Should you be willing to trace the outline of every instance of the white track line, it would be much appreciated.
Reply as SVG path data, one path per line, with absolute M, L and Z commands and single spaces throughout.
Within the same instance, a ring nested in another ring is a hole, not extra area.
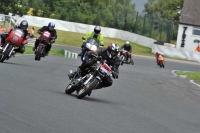
M 199 88 L 200 86 L 200 85 L 194 82 L 194 80 L 190 80 L 190 82 L 198 86 Z
M 170 72 L 173 72 L 171 73 L 177 77 L 178 76 L 175 72 L 179 70 L 173 70 Z M 190 80 L 191 83 L 196 85 L 196 86 L 200 87 L 200 85 L 194 82 L 194 80 Z M 180 76 L 179 75 L 179 77 L 180 77 Z
M 173 70 L 171 71 L 173 75 L 177 76 L 177 74 L 175 72 L 179 70 Z

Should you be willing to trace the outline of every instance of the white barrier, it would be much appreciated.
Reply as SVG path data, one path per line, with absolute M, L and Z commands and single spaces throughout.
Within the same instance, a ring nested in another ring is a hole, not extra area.
M 24 19 L 28 21 L 29 25 L 40 27 L 45 26 L 43 25 L 48 25 L 49 22 L 54 22 L 56 25 L 56 29 L 67 31 L 82 33 L 86 33 L 89 31 L 93 31 L 94 27 L 94 25 L 81 24 L 81 23 L 70 22 L 53 19 L 39 17 L 31 16 L 23 15 L 25 16 L 19 17 L 18 16 L 17 21 L 18 25 Z M 116 38 L 124 40 L 127 40 L 131 42 L 137 43 L 137 44 L 145 46 L 151 48 L 151 47 L 156 40 L 133 33 L 126 31 L 114 29 L 113 28 L 101 27 L 102 29 L 102 34 L 106 37 Z
M 188 60 L 199 62 L 200 62 L 200 52 L 187 51 L 187 50 L 179 48 L 174 48 L 166 46 L 158 45 L 154 44 L 152 47 L 152 53 L 156 54 L 154 53 L 158 52 L 166 56 L 172 57 L 174 58 L 178 58 Z

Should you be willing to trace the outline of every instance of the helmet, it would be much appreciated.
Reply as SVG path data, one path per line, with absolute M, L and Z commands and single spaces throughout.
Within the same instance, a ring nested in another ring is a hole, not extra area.
M 160 53 L 156 52 L 156 55 Z
M 100 26 L 95 26 L 94 31 L 94 33 L 98 35 L 101 31 L 101 30 Z
M 28 22 L 26 20 L 22 20 L 24 21 L 21 21 L 20 26 L 22 30 L 27 30 L 28 26 Z
M 130 45 L 129 41 L 126 41 L 125 43 L 126 45 Z
M 52 22 L 51 21 L 48 25 L 49 30 L 53 30 L 55 28 L 55 24 Z
M 119 46 L 117 44 L 113 43 L 112 43 L 108 46 L 107 50 L 107 54 L 109 58 L 114 58 L 116 55 L 117 57 L 117 55 L 119 51 Z

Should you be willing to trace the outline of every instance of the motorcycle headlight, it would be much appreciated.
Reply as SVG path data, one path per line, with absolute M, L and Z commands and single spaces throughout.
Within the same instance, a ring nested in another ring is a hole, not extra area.
M 92 45 L 91 50 L 93 51 L 97 51 L 97 47 L 94 45 Z
M 16 36 L 15 35 L 12 39 L 13 42 L 17 42 L 18 41 L 18 37 Z

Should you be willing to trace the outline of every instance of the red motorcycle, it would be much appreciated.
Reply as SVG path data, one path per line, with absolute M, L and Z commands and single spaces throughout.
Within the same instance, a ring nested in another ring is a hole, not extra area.
M 124 63 L 129 64 L 135 65 L 134 64 L 133 59 L 129 57 L 127 61 L 126 60 L 126 59 L 129 53 L 129 56 L 132 56 L 129 52 L 123 49 L 119 54 L 118 57 L 119 55 L 120 60 L 120 64 L 123 65 Z
M 49 44 L 50 46 L 51 41 L 50 43 L 51 35 L 51 33 L 47 31 L 44 31 L 39 38 L 40 41 L 38 46 L 35 52 L 35 60 L 39 60 L 38 61 L 42 58 L 40 57 L 45 57 L 46 55 L 46 49 Z
M 16 28 L 17 29 L 13 29 L 10 33 L 6 39 L 6 43 L 4 47 L 0 50 L 0 62 L 4 62 L 5 58 L 6 59 L 8 60 L 12 55 L 12 53 L 15 47 L 19 47 L 21 44 L 23 40 L 24 34 L 23 30 Z

